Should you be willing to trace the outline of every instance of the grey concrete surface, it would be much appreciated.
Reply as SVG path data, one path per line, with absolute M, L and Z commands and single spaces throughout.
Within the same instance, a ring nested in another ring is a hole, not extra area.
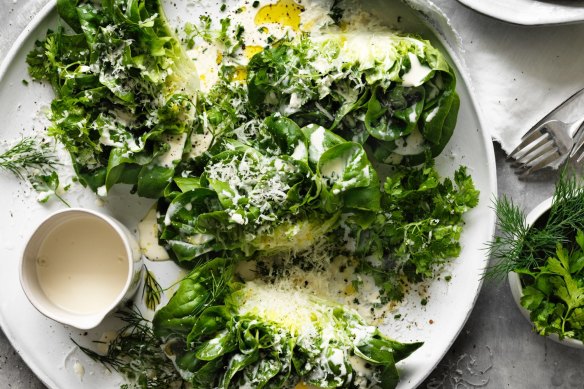
M 521 315 L 514 303 L 507 282 L 486 282 L 483 286 L 472 314 L 457 340 L 433 373 L 420 387 L 427 388 L 488 388 L 492 389 L 507 388 L 517 389 L 548 388 L 584 388 L 584 351 L 568 348 L 541 337 L 532 332 L 529 324 Z M 553 172 L 546 172 L 526 181 L 521 181 L 514 175 L 501 150 L 496 146 L 497 175 L 500 195 L 509 196 L 527 211 L 531 210 L 536 204 L 551 195 L 557 174 Z M 0 61 L 6 54 L 6 50 L 26 24 L 47 0 L 0 0 Z M 0 330 L 0 388 L 29 389 L 46 388 L 28 368 Z M 448 11 L 464 13 L 465 17 L 474 18 L 484 27 L 491 25 L 496 29 L 500 24 L 466 9 L 453 0 L 436 0 L 436 3 Z

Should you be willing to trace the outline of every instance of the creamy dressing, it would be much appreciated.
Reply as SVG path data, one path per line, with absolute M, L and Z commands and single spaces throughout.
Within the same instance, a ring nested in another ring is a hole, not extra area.
M 230 216 L 230 220 L 231 220 L 236 223 L 241 225 L 246 224 L 246 221 L 242 215 L 238 213 L 232 213 Z
M 421 64 L 417 56 L 410 52 L 408 56 L 410 60 L 410 68 L 408 72 L 403 75 L 402 79 L 404 87 L 415 87 L 421 85 L 432 70 L 427 66 Z
M 347 165 L 347 161 L 346 158 L 338 157 L 326 162 L 321 168 L 321 174 L 325 177 L 333 179 L 339 179 L 343 176 L 345 169 Z
M 324 151 L 325 130 L 323 127 L 319 127 L 310 135 L 309 156 L 310 160 L 317 163 Z
M 191 136 L 191 145 L 192 147 L 188 157 L 195 158 L 199 156 L 204 154 L 211 146 L 214 139 L 213 134 L 209 133 L 202 134 L 193 133 Z
M 303 142 L 299 142 L 297 146 L 295 148 L 291 156 L 293 159 L 298 160 L 302 160 L 306 158 L 307 156 L 307 151 L 306 146 Z
M 168 144 L 170 146 L 168 150 L 157 158 L 157 161 L 160 166 L 167 167 L 172 167 L 176 161 L 182 160 L 181 159 L 184 148 L 187 135 L 185 132 L 180 134 L 164 134 L 162 135 L 164 143 Z
M 218 48 L 210 45 L 203 40 L 200 40 L 192 50 L 187 51 L 187 55 L 192 59 L 199 75 L 200 86 L 200 90 L 205 93 L 209 92 L 219 79 L 219 67 L 218 60 L 220 52 Z
M 76 360 L 73 366 L 73 370 L 76 375 L 79 379 L 81 381 L 83 381 L 83 378 L 85 374 L 85 368 L 83 364 L 77 360 Z
M 424 151 L 425 140 L 419 130 L 416 128 L 404 139 L 401 138 L 396 140 L 396 144 L 397 148 L 393 152 L 402 155 L 413 155 L 418 154 Z
M 107 222 L 91 217 L 81 216 L 64 222 L 48 234 L 41 244 L 36 262 L 36 272 L 41 288 L 49 300 L 63 309 L 78 314 L 93 314 L 102 312 L 112 304 L 123 290 L 129 273 L 129 267 L 125 245 L 115 230 Z
M 158 227 L 156 206 L 153 206 L 146 215 L 140 222 L 138 226 L 139 242 L 141 251 L 149 260 L 158 261 L 167 260 L 170 258 L 166 250 L 158 244 Z

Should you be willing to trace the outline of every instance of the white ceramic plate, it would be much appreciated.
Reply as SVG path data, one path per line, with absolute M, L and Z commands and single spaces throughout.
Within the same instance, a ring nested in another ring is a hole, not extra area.
M 457 0 L 461 3 L 483 14 L 511 23 L 523 25 L 535 25 L 558 24 L 574 23 L 584 21 L 584 3 L 580 0 Z
M 437 161 L 438 168 L 445 175 L 449 175 L 461 164 L 467 165 L 481 194 L 479 206 L 468 213 L 462 240 L 463 249 L 460 257 L 444 271 L 453 278 L 448 282 L 442 278 L 431 283 L 428 288 L 428 304 L 422 307 L 420 296 L 414 288 L 395 312 L 402 316 L 382 328 L 388 335 L 403 341 L 422 340 L 425 345 L 398 366 L 402 377 L 399 389 L 413 388 L 419 385 L 435 367 L 455 340 L 471 312 L 481 285 L 481 276 L 488 262 L 483 246 L 493 235 L 495 217 L 490 205 L 496 193 L 496 180 L 494 156 L 490 138 L 482 129 L 481 122 L 465 79 L 458 71 L 458 91 L 462 102 L 456 132 L 443 154 Z M 17 266 L 19 257 L 27 239 L 36 225 L 51 212 L 64 206 L 54 201 L 45 206 L 37 203 L 35 193 L 8 174 L 0 174 L 0 237 L 0 324 L 12 344 L 35 373 L 49 388 L 118 388 L 123 381 L 118 375 L 93 362 L 75 347 L 70 338 L 82 344 L 95 348 L 91 342 L 116 327 L 115 319 L 107 320 L 95 330 L 84 332 L 53 322 L 37 312 L 27 300 L 19 284 Z M 47 109 L 52 98 L 51 87 L 32 82 L 26 87 L 21 80 L 29 80 L 25 59 L 36 39 L 43 38 L 47 28 L 57 26 L 57 16 L 50 4 L 36 18 L 19 39 L 7 57 L 0 71 L 0 139 L 15 140 L 24 134 L 41 133 L 47 123 L 42 111 Z M 126 187 L 115 187 L 103 204 L 92 193 L 76 188 L 64 195 L 72 205 L 90 208 L 112 215 L 132 230 L 153 202 L 129 195 Z M 402 5 L 390 5 L 399 8 L 388 10 L 389 2 L 374 0 L 367 6 L 379 7 L 378 15 L 384 15 L 388 22 L 395 23 L 399 14 L 402 28 L 431 37 L 432 32 L 413 12 Z M 179 270 L 172 262 L 149 264 L 163 286 L 168 286 L 179 277 Z M 167 7 L 169 19 L 175 23 L 189 19 L 196 8 L 182 3 Z M 437 46 L 442 44 L 433 38 Z

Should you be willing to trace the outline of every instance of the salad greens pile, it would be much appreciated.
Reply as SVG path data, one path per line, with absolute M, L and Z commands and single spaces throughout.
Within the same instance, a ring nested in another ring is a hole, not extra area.
M 179 288 L 167 305 L 157 312 L 153 321 L 154 334 L 165 339 L 178 371 L 198 388 L 268 387 L 273 388 L 292 387 L 300 382 L 324 388 L 340 387 L 349 388 L 367 387 L 394 388 L 400 379 L 395 364 L 420 347 L 421 343 L 404 344 L 388 338 L 380 333 L 375 327 L 367 325 L 360 316 L 346 307 L 322 300 L 312 294 L 296 292 L 286 294 L 287 305 L 277 295 L 283 293 L 272 286 L 251 282 L 244 284 L 232 281 L 233 267 L 230 260 L 216 259 L 196 269 L 180 283 Z
M 175 161 L 181 160 L 182 146 L 177 153 L 171 140 L 182 139 L 191 131 L 195 117 L 194 101 L 198 83 L 194 66 L 181 45 L 174 37 L 158 1 L 128 1 L 104 0 L 99 3 L 73 0 L 57 0 L 57 7 L 61 17 L 74 32 L 61 27 L 48 33 L 44 41 L 37 42 L 35 49 L 28 54 L 29 72 L 34 79 L 50 81 L 56 95 L 51 105 L 50 117 L 52 124 L 48 132 L 62 143 L 71 155 L 74 168 L 81 182 L 94 190 L 104 194 L 116 183 L 133 184 L 140 196 L 158 197 L 175 173 Z
M 180 178 L 177 182 L 180 194 L 169 193 L 165 199 L 173 199 L 165 210 L 160 209 L 163 220 L 161 239 L 168 241 L 169 247 L 179 261 L 193 261 L 201 256 L 212 257 L 219 254 L 242 259 L 250 257 L 259 251 L 265 254 L 273 254 L 308 248 L 338 225 L 342 214 L 348 214 L 345 224 L 370 223 L 380 209 L 380 186 L 377 174 L 360 144 L 347 141 L 320 126 L 308 126 L 301 129 L 293 120 L 276 114 L 265 119 L 265 132 L 257 144 L 246 145 L 236 140 L 224 141 L 224 150 L 212 156 L 199 177 Z
M 384 164 L 416 165 L 440 154 L 452 136 L 459 108 L 459 98 L 455 90 L 456 80 L 454 72 L 442 54 L 427 41 L 386 31 L 373 33 L 356 31 L 343 33 L 326 33 L 315 37 L 303 35 L 295 39 L 282 39 L 265 48 L 250 60 L 245 70 L 247 77 L 246 86 L 233 84 L 239 69 L 229 63 L 221 68 L 220 80 L 210 92 L 199 97 L 199 124 L 196 131 L 205 134 L 212 134 L 214 144 L 226 137 L 235 137 L 244 142 L 254 138 L 262 128 L 262 120 L 275 112 L 287 117 L 302 127 L 309 125 L 320 125 L 346 139 L 362 144 L 368 151 L 369 159 Z M 219 44 L 224 45 L 223 40 L 218 36 Z
M 434 158 L 444 149 L 454 130 L 459 106 L 459 99 L 455 89 L 456 80 L 453 72 L 443 55 L 428 42 L 409 36 L 402 36 L 387 32 L 361 32 L 357 31 L 300 38 L 291 42 L 284 42 L 253 57 L 248 66 L 248 88 L 252 111 L 263 113 L 276 111 L 288 116 L 300 125 L 315 123 L 369 148 L 371 157 L 375 160 L 384 163 L 418 164 L 425 161 L 427 151 Z
M 156 313 L 150 338 L 163 343 L 182 378 L 196 387 L 286 387 L 301 381 L 324 387 L 395 387 L 399 378 L 394 364 L 418 348 L 420 343 L 403 344 L 387 338 L 348 307 L 293 290 L 275 290 L 277 276 L 266 283 L 260 270 L 256 280 L 244 282 L 232 270 L 242 260 L 271 265 L 271 277 L 294 267 L 321 273 L 336 257 L 343 256 L 358 264 L 357 271 L 374 279 L 382 296 L 382 303 L 403 298 L 403 278 L 416 281 L 433 276 L 440 264 L 459 254 L 464 212 L 477 205 L 478 193 L 464 167 L 458 167 L 452 179 L 440 177 L 433 163 L 453 134 L 459 105 L 454 72 L 442 54 L 425 40 L 386 31 L 375 33 L 331 30 L 319 35 L 300 34 L 271 41 L 243 65 L 232 59 L 244 50 L 243 27 L 222 18 L 220 33 L 211 33 L 210 17 L 201 17 L 202 26 L 187 25 L 187 47 L 192 48 L 199 38 L 223 48 L 217 82 L 208 91 L 199 89 L 197 72 L 180 40 L 169 26 L 159 0 L 57 0 L 58 13 L 68 26 L 51 30 L 27 57 L 31 77 L 50 82 L 57 95 L 51 105 L 49 133 L 68 149 L 80 182 L 102 196 L 117 183 L 130 184 L 138 195 L 157 199 L 159 242 L 176 262 L 190 271 L 168 304 Z M 279 296 L 278 305 L 286 307 L 290 295 L 298 301 L 287 308 L 307 314 L 291 321 L 284 310 L 269 311 L 264 294 Z M 156 387 L 146 377 L 144 387 Z M 343 14 L 335 8 L 335 21 Z

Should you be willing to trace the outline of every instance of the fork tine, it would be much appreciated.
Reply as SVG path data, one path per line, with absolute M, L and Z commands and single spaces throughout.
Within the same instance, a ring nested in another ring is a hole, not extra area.
M 523 135 L 521 139 L 523 139 L 522 140 L 537 134 L 542 134 L 546 133 L 541 129 L 547 128 L 546 127 L 550 121 L 551 120 L 546 121 L 542 123 L 541 121 L 540 123 L 535 125 L 524 134 Z
M 527 165 L 524 165 L 524 168 L 519 170 L 515 173 L 521 177 L 519 178 L 524 178 L 544 168 L 549 166 L 558 160 L 563 156 L 555 150 L 549 150 L 551 151 L 542 156 L 535 161 L 531 166 Z
M 575 158 L 576 163 L 580 163 L 584 158 L 584 149 L 580 149 L 578 157 L 576 159 L 575 157 L 577 153 L 574 153 L 574 155 L 571 154 L 570 157 L 573 161 Z
M 541 143 L 551 139 L 551 137 L 549 133 L 536 132 L 527 137 L 522 137 L 522 141 L 508 156 L 508 158 L 515 159 L 519 158 L 528 151 L 534 149 L 532 148 L 538 147 Z
M 531 165 L 533 161 L 537 160 L 538 158 L 547 153 L 554 150 L 554 141 L 549 140 L 544 143 L 530 149 L 524 154 L 516 159 L 512 164 L 516 166 L 523 165 Z
M 522 166 L 528 168 L 533 166 L 543 160 L 547 158 L 552 155 L 562 156 L 558 152 L 558 150 L 552 146 L 550 146 L 535 155 L 533 155 L 528 159 L 522 160 L 521 163 L 517 163 L 516 166 Z
M 584 144 L 584 127 L 580 127 L 577 131 L 574 137 L 575 141 L 571 151 L 570 152 L 569 157 L 573 159 L 573 158 L 580 150 Z M 578 158 L 577 162 L 580 162 L 582 153 Z

